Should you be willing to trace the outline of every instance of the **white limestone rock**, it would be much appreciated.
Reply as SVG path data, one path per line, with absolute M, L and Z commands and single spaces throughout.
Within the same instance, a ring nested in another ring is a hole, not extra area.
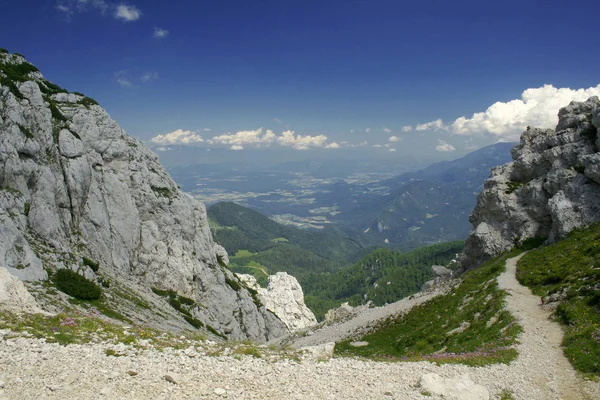
M 434 373 L 429 373 L 423 375 L 420 379 L 420 385 L 422 390 L 441 397 L 448 400 L 489 400 L 490 396 L 489 391 L 484 387 L 473 382 L 468 375 L 465 375 L 452 378 L 444 378 Z
M 460 259 L 464 267 L 473 267 L 531 238 L 547 238 L 548 242 L 559 240 L 572 230 L 600 220 L 600 159 L 598 130 L 600 126 L 600 99 L 594 96 L 584 102 L 573 102 L 559 111 L 559 122 L 555 130 L 529 129 L 522 134 L 520 143 L 511 150 L 513 161 L 493 169 L 477 200 L 477 204 L 470 217 L 473 228 L 465 243 L 465 249 Z
M 16 277 L 8 272 L 8 270 L 0 266 L 0 309 L 6 310 L 19 313 L 25 312 L 28 313 L 42 313 L 43 311 L 39 307 L 35 300 L 27 290 L 22 282 Z
M 258 292 L 261 300 L 267 309 L 275 314 L 286 326 L 290 332 L 316 325 L 316 318 L 311 310 L 305 305 L 303 291 L 296 278 L 284 272 L 279 272 L 268 277 L 268 288 L 261 288 L 253 276 L 245 274 L 237 274 L 241 281 L 248 287 Z
M 231 339 L 269 340 L 286 332 L 286 326 L 268 310 L 255 304 L 246 288 L 237 289 L 226 281 L 234 276 L 218 262 L 218 257 L 227 265 L 226 251 L 212 241 L 204 204 L 181 191 L 159 162 L 158 157 L 137 140 L 126 135 L 101 106 L 76 104 L 82 96 L 66 93 L 47 95 L 40 90 L 46 82 L 40 73 L 33 73 L 25 83 L 16 82 L 19 93 L 11 93 L 12 88 L 0 86 L 0 263 L 12 274 L 23 280 L 48 279 L 44 267 L 77 269 L 82 256 L 98 261 L 103 276 L 118 280 L 120 284 L 135 283 L 150 292 L 151 287 L 174 291 L 203 305 L 194 311 L 194 317 L 222 333 L 227 330 Z M 0 63 L 21 63 L 25 60 L 20 56 L 0 54 Z M 64 116 L 56 119 L 56 111 Z

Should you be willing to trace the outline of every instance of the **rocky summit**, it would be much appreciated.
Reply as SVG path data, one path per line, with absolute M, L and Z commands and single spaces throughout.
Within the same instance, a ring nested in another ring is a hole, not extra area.
M 224 249 L 214 243 L 209 228 L 204 204 L 181 191 L 159 162 L 158 157 L 139 141 L 127 135 L 95 101 L 78 93 L 70 93 L 45 79 L 37 69 L 20 55 L 1 53 L 0 58 L 0 265 L 23 281 L 44 281 L 59 270 L 70 269 L 107 288 L 105 296 L 116 304 L 128 301 L 143 305 L 147 315 L 152 302 L 164 303 L 167 298 L 183 313 L 175 314 L 184 326 L 183 318 L 216 334 L 235 339 L 269 340 L 288 331 L 283 322 L 264 307 L 226 267 L 227 255 Z M 49 308 L 60 308 L 60 298 L 43 303 Z M 129 311 L 126 318 L 136 322 L 137 315 Z M 145 319 L 162 318 L 151 312 Z
M 560 110 L 558 124 L 554 130 L 530 128 L 522 134 L 520 142 L 511 151 L 513 161 L 499 167 L 494 168 L 477 200 L 477 204 L 469 219 L 474 228 L 467 238 L 461 261 L 464 267 L 473 267 L 515 246 L 530 240 L 553 242 L 562 238 L 573 229 L 587 225 L 600 219 L 600 139 L 598 135 L 600 126 L 600 100 L 595 96 L 584 102 L 573 102 Z

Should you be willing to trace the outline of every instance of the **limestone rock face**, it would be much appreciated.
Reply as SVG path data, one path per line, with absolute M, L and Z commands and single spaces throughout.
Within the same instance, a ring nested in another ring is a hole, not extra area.
M 257 291 L 266 308 L 271 311 L 284 322 L 289 331 L 291 332 L 317 324 L 316 318 L 311 310 L 305 305 L 303 293 L 302 289 L 296 278 L 284 272 L 279 272 L 268 277 L 268 287 L 265 289 L 260 287 L 253 276 L 244 274 L 238 274 L 241 280 L 244 284 L 252 289 Z
M 494 168 L 477 200 L 477 204 L 469 219 L 474 228 L 467 238 L 461 262 L 464 267 L 473 267 L 531 238 L 546 238 L 550 242 L 563 238 L 571 230 L 600 220 L 600 161 L 598 128 L 600 128 L 600 100 L 595 96 L 584 102 L 573 102 L 559 111 L 559 122 L 555 130 L 529 129 L 522 134 L 520 143 L 511 150 L 513 161 L 502 166 Z
M 77 94 L 61 93 L 38 72 L 32 72 L 8 84 L 0 84 L 0 265 L 22 280 L 47 280 L 47 269 L 72 268 L 93 277 L 95 273 L 82 263 L 82 257 L 95 260 L 102 274 L 124 283 L 131 281 L 164 290 L 172 290 L 201 304 L 195 317 L 220 332 L 229 332 L 229 338 L 266 340 L 285 333 L 285 325 L 263 307 L 257 307 L 248 291 L 226 282 L 237 278 L 219 262 L 228 263 L 226 251 L 212 241 L 204 204 L 181 191 L 161 165 L 157 156 L 136 139 L 128 136 L 110 117 L 104 109 Z M 33 67 L 18 55 L 0 54 L 0 76 L 5 65 Z

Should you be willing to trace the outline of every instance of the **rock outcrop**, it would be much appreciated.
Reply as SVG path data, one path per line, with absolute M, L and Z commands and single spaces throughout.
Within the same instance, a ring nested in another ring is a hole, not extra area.
M 22 282 L 16 277 L 0 266 L 0 309 L 6 310 L 18 313 L 24 312 L 29 313 L 40 313 L 42 312 L 35 300 L 27 290 Z
M 149 289 L 169 290 L 194 300 L 199 306 L 195 308 L 193 317 L 231 338 L 270 339 L 286 332 L 284 324 L 263 306 L 255 304 L 251 295 L 224 266 L 228 262 L 226 252 L 214 243 L 209 228 L 204 204 L 181 191 L 159 162 L 158 157 L 139 141 L 127 135 L 94 100 L 75 93 L 69 93 L 48 81 L 21 56 L 0 53 L 0 263 L 12 274 L 25 281 L 45 280 L 49 271 L 69 267 L 92 279 L 108 277 L 126 286 L 130 281 Z
M 600 99 L 592 97 L 585 102 L 573 102 L 559 111 L 559 122 L 555 130 L 528 129 L 522 134 L 520 142 L 511 152 L 513 161 L 502 166 L 494 168 L 477 200 L 477 204 L 470 218 L 474 229 L 467 238 L 461 262 L 464 267 L 473 267 L 529 239 L 545 240 L 552 242 L 564 237 L 571 230 L 600 220 L 600 139 L 598 135 L 600 124 Z
M 253 276 L 245 274 L 238 274 L 239 279 L 246 284 L 250 289 L 256 290 L 267 309 L 271 311 L 284 322 L 290 332 L 316 325 L 316 318 L 311 310 L 305 305 L 303 291 L 299 283 L 296 278 L 284 272 L 280 272 L 269 276 L 267 289 L 261 288 Z

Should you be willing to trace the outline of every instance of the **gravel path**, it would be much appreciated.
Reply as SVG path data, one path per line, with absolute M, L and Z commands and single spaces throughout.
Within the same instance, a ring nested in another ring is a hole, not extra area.
M 562 351 L 561 347 L 563 332 L 559 324 L 550 319 L 550 312 L 542 310 L 540 297 L 533 295 L 529 288 L 521 285 L 516 278 L 517 261 L 525 254 L 507 260 L 506 271 L 498 279 L 499 286 L 508 292 L 507 307 L 516 317 L 524 330 L 524 334 L 520 337 L 519 356 L 514 366 L 528 371 L 528 379 L 538 389 L 538 393 L 530 399 L 540 399 L 559 398 L 567 400 L 600 399 L 600 390 L 599 385 L 582 379 L 574 370 Z
M 0 334 L 0 399 L 274 399 L 442 399 L 424 394 L 418 384 L 421 376 L 427 373 L 436 373 L 443 377 L 452 378 L 468 374 L 472 381 L 487 388 L 494 399 L 504 390 L 512 391 L 514 398 L 523 400 L 600 399 L 600 384 L 581 379 L 572 369 L 560 350 L 561 330 L 539 306 L 539 300 L 519 284 L 514 277 L 516 258 L 507 261 L 508 271 L 499 278 L 500 285 L 511 293 L 507 300 L 507 306 L 519 319 L 524 328 L 519 347 L 520 357 L 509 365 L 495 365 L 479 368 L 448 364 L 440 366 L 427 362 L 411 363 L 384 363 L 351 359 L 333 359 L 327 362 L 280 360 L 247 356 L 207 356 L 210 344 L 205 342 L 195 343 L 195 350 L 145 350 L 136 354 L 126 349 L 121 357 L 107 356 L 105 350 L 115 346 L 106 344 L 61 346 L 27 338 L 7 339 Z M 166 374 L 177 383 L 168 382 Z

